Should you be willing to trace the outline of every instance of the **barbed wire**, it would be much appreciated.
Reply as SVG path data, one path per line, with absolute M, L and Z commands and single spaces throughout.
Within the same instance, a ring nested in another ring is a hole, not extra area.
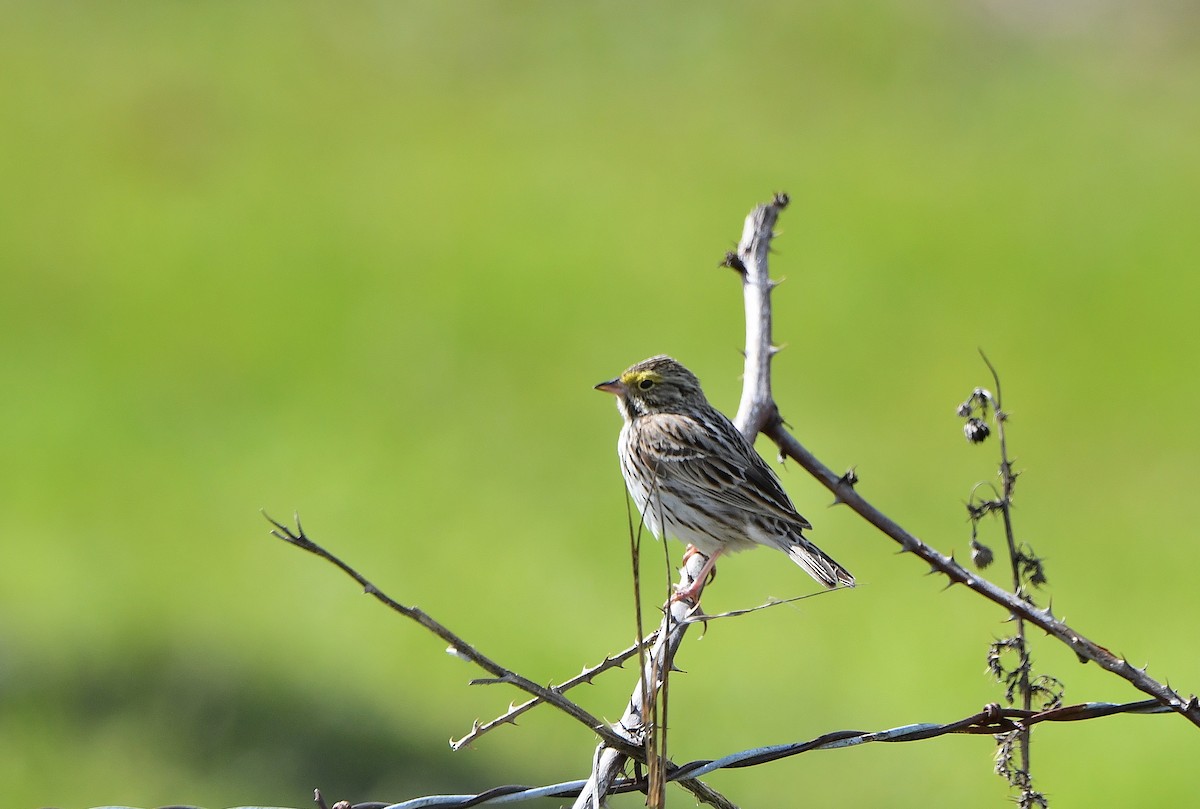
M 1044 722 L 1076 722 L 1123 714 L 1166 714 L 1175 712 L 1154 699 L 1127 703 L 1087 702 L 1039 712 L 1004 708 L 996 704 L 988 705 L 980 712 L 951 723 L 916 723 L 878 731 L 843 730 L 830 732 L 806 741 L 752 748 L 716 759 L 694 761 L 670 768 L 667 781 L 698 777 L 718 770 L 756 766 L 816 750 L 843 749 L 873 742 L 913 742 L 950 734 L 991 735 L 1027 728 Z M 453 809 L 521 802 L 534 799 L 577 796 L 588 781 L 580 779 L 542 786 L 502 785 L 472 795 L 429 795 L 397 803 L 365 802 L 350 805 L 351 809 L 422 809 L 429 807 Z M 645 791 L 646 778 L 622 778 L 613 783 L 607 792 L 615 794 Z M 135 809 L 123 806 L 105 806 L 96 809 Z M 261 807 L 231 807 L 231 809 L 265 809 Z
M 993 735 L 1024 729 L 1045 722 L 1073 722 L 1090 720 L 1121 714 L 1167 714 L 1175 712 L 1154 699 L 1127 703 L 1087 702 L 1039 712 L 989 705 L 978 713 L 950 723 L 915 723 L 878 731 L 843 730 L 830 732 L 806 741 L 751 748 L 716 759 L 698 760 L 670 768 L 667 777 L 668 781 L 699 777 L 721 769 L 732 769 L 756 766 L 816 750 L 844 749 L 874 742 L 894 743 L 919 741 L 950 734 Z M 513 803 L 541 798 L 576 797 L 587 783 L 586 778 L 541 786 L 503 785 L 472 795 L 429 795 L 397 803 L 367 802 L 350 805 L 352 809 L 424 809 L 429 806 L 444 809 L 464 809 L 477 806 Z M 646 778 L 628 778 L 617 779 L 608 790 L 609 794 L 645 791 Z M 103 807 L 103 809 L 133 809 L 129 807 Z M 234 809 L 256 809 L 252 807 L 238 807 Z

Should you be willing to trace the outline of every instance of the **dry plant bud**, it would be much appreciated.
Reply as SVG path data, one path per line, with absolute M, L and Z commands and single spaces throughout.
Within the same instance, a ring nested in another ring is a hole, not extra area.
M 977 418 L 970 418 L 964 426 L 964 434 L 968 441 L 975 444 L 982 443 L 990 434 L 990 429 L 986 423 L 981 419 Z

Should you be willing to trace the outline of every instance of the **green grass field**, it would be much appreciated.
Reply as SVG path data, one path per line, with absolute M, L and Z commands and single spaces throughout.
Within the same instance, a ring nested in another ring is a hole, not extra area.
M 718 407 L 737 408 L 743 323 L 738 280 L 717 265 L 751 207 L 781 189 L 792 195 L 776 244 L 776 398 L 798 437 L 834 469 L 857 465 L 862 492 L 927 542 L 965 558 L 970 534 L 963 505 L 974 482 L 994 477 L 995 446 L 968 446 L 953 408 L 988 377 L 978 347 L 1000 367 L 1018 467 L 1017 531 L 1045 557 L 1056 614 L 1187 694 L 1200 689 L 1194 510 L 1200 233 L 1200 62 L 1195 13 L 1176 4 L 1070 4 L 1053 12 L 1030 2 L 578 5 L 571 3 L 17 3 L 0 5 L 0 346 L 0 777 L 6 807 L 310 805 L 312 787 L 358 802 L 584 777 L 595 738 L 545 708 L 455 754 L 445 744 L 521 696 L 505 687 L 467 687 L 475 672 L 419 628 L 387 613 L 331 567 L 271 539 L 259 510 L 290 517 L 403 603 L 419 605 L 504 663 L 543 683 L 567 678 L 633 639 L 625 506 L 614 448 L 620 417 L 591 386 L 651 353 L 671 352 L 697 372 Z M 930 576 L 790 464 L 779 473 L 822 546 L 856 573 L 862 586 L 712 627 L 686 644 L 671 696 L 670 755 L 681 762 L 843 730 L 960 719 L 1002 695 L 983 673 L 988 642 L 1010 630 L 1001 611 Z M 1008 806 L 986 736 L 816 753 L 707 779 L 742 806 Z M 1182 719 L 1159 715 L 1039 728 L 1034 738 L 1034 778 L 1055 806 L 1177 807 L 1195 801 L 1200 734 Z M 812 582 L 780 555 L 762 551 L 729 559 L 704 599 L 710 613 L 812 591 Z M 1039 636 L 1035 664 L 1065 682 L 1067 701 L 1140 699 L 1140 693 Z M 610 674 L 578 697 L 594 713 L 615 720 L 634 681 L 630 668 Z

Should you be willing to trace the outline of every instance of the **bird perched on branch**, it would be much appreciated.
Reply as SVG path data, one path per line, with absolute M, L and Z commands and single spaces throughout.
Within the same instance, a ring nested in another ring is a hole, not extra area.
M 708 558 L 693 586 L 677 592 L 673 599 L 695 600 L 720 554 L 763 545 L 783 551 L 825 587 L 854 586 L 854 576 L 802 535 L 812 525 L 797 512 L 774 472 L 730 420 L 709 404 L 696 377 L 683 365 L 662 354 L 637 363 L 612 380 L 596 385 L 596 389 L 614 394 L 624 421 L 617 444 L 623 476 L 647 527 L 660 539 L 664 532 L 690 545 L 686 556 L 696 551 Z

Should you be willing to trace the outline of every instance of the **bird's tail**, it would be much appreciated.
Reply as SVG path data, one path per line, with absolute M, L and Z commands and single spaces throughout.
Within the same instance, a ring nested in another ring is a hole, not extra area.
M 819 548 L 800 535 L 786 550 L 791 559 L 819 582 L 829 588 L 841 586 L 853 587 L 855 583 L 853 575 Z

